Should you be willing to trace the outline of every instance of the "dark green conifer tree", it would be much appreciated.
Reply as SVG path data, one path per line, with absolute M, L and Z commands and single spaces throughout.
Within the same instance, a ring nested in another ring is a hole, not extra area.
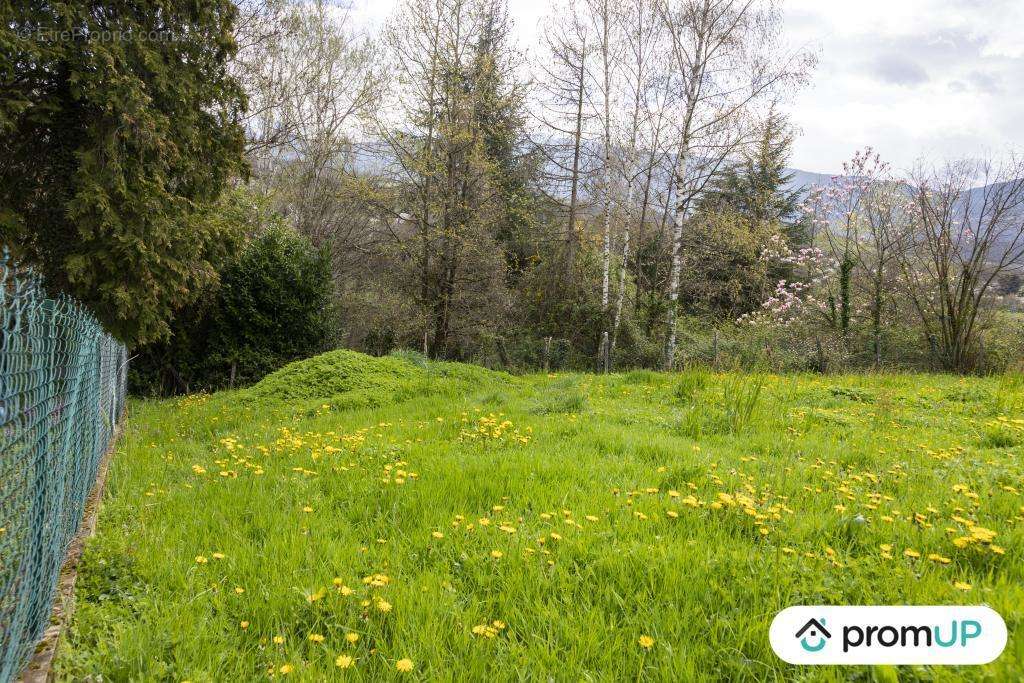
M 223 222 L 211 218 L 207 210 L 230 178 L 243 172 L 243 134 L 238 122 L 245 96 L 226 68 L 235 48 L 232 32 L 237 9 L 230 0 L 94 0 L 82 2 L 0 2 L 0 216 L 0 237 L 26 262 L 40 270 L 51 291 L 65 291 L 82 300 L 113 333 L 132 345 L 166 336 L 170 317 L 216 278 L 216 264 L 236 243 Z

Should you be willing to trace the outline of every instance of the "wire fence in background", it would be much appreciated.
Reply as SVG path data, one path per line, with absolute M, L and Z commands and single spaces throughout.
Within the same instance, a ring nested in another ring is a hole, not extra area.
M 37 277 L 15 265 L 5 253 L 0 259 L 0 683 L 15 679 L 32 655 L 35 644 L 47 628 L 63 562 L 82 519 L 86 502 L 125 405 L 127 352 L 80 304 L 66 296 L 48 299 Z

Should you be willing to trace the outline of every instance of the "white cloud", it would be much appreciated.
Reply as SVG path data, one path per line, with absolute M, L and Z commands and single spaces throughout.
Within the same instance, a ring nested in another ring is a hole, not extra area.
M 821 62 L 811 87 L 798 96 L 791 109 L 794 121 L 805 132 L 795 145 L 793 165 L 811 170 L 826 171 L 836 169 L 859 146 L 870 144 L 899 169 L 911 167 L 917 159 L 980 155 L 1024 147 L 1024 54 L 1018 28 L 1024 20 L 1024 4 L 1018 0 L 861 0 L 857 2 L 822 2 L 818 0 L 793 0 L 787 4 L 786 32 L 792 42 L 817 45 Z

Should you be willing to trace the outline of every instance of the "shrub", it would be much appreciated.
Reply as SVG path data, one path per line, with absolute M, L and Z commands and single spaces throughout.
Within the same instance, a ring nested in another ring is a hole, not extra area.
M 279 216 L 266 216 L 247 194 L 239 192 L 228 197 L 221 208 L 220 221 L 231 223 L 250 235 L 240 252 L 219 273 L 219 287 L 206 291 L 195 305 L 178 313 L 169 339 L 136 349 L 129 376 L 132 392 L 148 395 L 167 395 L 249 384 L 291 361 L 312 355 L 327 348 L 331 335 L 330 320 L 331 282 L 328 255 L 285 225 Z
M 323 350 L 328 342 L 331 285 L 329 262 L 326 253 L 314 248 L 307 239 L 278 223 L 251 240 L 240 256 L 222 275 L 222 284 L 211 313 L 208 340 L 207 372 L 214 381 L 248 384 L 290 361 L 309 356 Z

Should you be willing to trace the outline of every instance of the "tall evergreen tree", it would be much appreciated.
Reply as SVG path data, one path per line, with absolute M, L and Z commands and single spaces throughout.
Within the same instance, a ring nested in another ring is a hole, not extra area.
M 504 249 L 509 267 L 508 274 L 513 277 L 520 273 L 529 259 L 532 243 L 529 232 L 532 213 L 531 196 L 527 188 L 529 173 L 529 159 L 524 153 L 524 88 L 517 79 L 518 57 L 511 45 L 511 26 L 505 2 L 491 2 L 483 6 L 480 34 L 476 39 L 474 58 L 468 76 L 474 95 L 473 116 L 480 135 L 483 156 L 490 168 L 493 187 L 501 207 L 494 221 L 494 235 Z
M 231 176 L 242 172 L 243 134 L 237 122 L 245 101 L 242 91 L 226 70 L 235 48 L 232 32 L 237 10 L 231 0 L 94 0 L 70 3 L 26 2 L 5 3 L 0 32 L 0 235 L 24 260 L 40 269 L 52 291 L 67 291 L 86 303 L 113 333 L 132 344 L 166 336 L 171 315 L 216 277 L 216 263 L 232 245 L 227 226 L 205 211 Z
M 807 226 L 800 208 L 803 190 L 788 188 L 795 174 L 786 168 L 791 152 L 793 136 L 784 115 L 772 110 L 761 125 L 756 145 L 744 154 L 740 161 L 728 167 L 712 185 L 702 199 L 700 208 L 706 210 L 730 209 L 748 220 L 759 224 L 776 223 L 781 225 L 791 245 L 796 246 L 805 244 L 807 239 Z

